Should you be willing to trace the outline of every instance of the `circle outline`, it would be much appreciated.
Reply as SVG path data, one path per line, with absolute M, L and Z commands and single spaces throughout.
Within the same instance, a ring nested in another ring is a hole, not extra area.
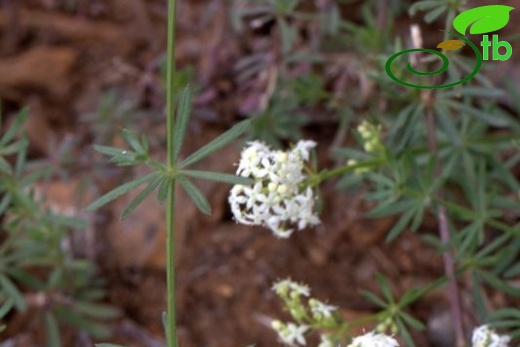
M 391 70 L 391 65 L 394 60 L 401 55 L 413 52 L 425 52 L 435 54 L 443 59 L 443 66 L 432 73 L 425 73 L 414 70 L 409 63 L 407 65 L 408 71 L 418 75 L 431 75 L 441 73 L 445 71 L 449 64 L 448 58 L 443 53 L 429 49 L 421 48 L 410 49 L 399 52 L 391 56 L 387 61 L 385 65 L 385 69 L 389 77 L 396 82 L 402 85 L 414 88 L 427 89 L 438 89 L 452 87 L 467 82 L 477 74 L 481 67 L 483 59 L 481 54 L 477 47 L 470 41 L 463 36 L 457 34 L 449 31 L 441 30 L 442 31 L 457 37 L 470 46 L 475 53 L 477 59 L 474 70 L 465 78 L 459 81 L 447 84 L 436 86 L 419 85 L 406 82 L 401 80 L 394 75 Z M 445 64 L 447 60 L 448 64 Z

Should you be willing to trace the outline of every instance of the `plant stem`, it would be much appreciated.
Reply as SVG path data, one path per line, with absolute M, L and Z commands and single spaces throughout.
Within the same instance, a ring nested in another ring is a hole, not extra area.
M 175 262 L 175 235 L 174 231 L 175 221 L 175 191 L 176 183 L 174 179 L 168 192 L 166 210 L 166 246 L 167 288 L 167 316 L 166 329 L 167 347 L 177 347 L 176 320 L 176 310 L 175 301 L 176 297 Z M 176 0 L 168 0 L 168 22 L 167 45 L 167 85 L 166 89 L 167 109 L 167 167 L 173 171 L 175 163 L 174 152 L 174 98 L 173 91 L 174 87 L 175 59 L 175 38 Z
M 450 304 L 450 309 L 455 331 L 455 346 L 460 347 L 464 346 L 465 337 L 462 319 L 462 310 L 461 306 L 460 293 L 455 272 L 455 265 L 453 257 L 453 251 L 450 247 L 443 254 L 444 271 L 448 282 L 448 292 Z M 435 165 L 435 176 L 441 175 L 442 169 L 441 163 L 437 157 L 437 139 L 435 129 L 435 122 L 433 112 L 433 104 L 434 92 L 430 90 L 422 92 L 422 100 L 425 106 L 427 131 L 428 137 L 429 150 L 436 160 Z M 437 213 L 438 217 L 439 235 L 442 243 L 446 245 L 450 243 L 450 238 L 449 225 L 446 211 L 444 206 L 439 205 Z M 437 198 L 442 199 L 442 191 L 437 191 Z
M 386 159 L 378 158 L 364 161 L 359 163 L 353 164 L 345 164 L 330 170 L 323 170 L 318 173 L 315 177 L 313 177 L 311 182 L 309 182 L 309 186 L 313 187 L 328 179 L 344 174 L 350 171 L 354 171 L 357 169 L 373 169 L 378 167 L 384 165 Z

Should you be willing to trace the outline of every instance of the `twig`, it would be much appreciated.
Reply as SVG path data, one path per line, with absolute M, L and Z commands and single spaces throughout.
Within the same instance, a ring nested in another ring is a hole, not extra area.
M 379 2 L 377 18 L 376 23 L 377 27 L 382 33 L 386 32 L 387 19 L 388 11 L 388 0 L 380 0 Z
M 465 336 L 462 319 L 462 310 L 461 306 L 460 293 L 455 272 L 455 266 L 453 258 L 453 250 L 450 248 L 443 253 L 444 270 L 448 281 L 448 292 L 450 304 L 450 310 L 453 321 L 455 333 L 455 346 L 462 347 L 465 345 Z M 425 107 L 425 112 L 428 138 L 429 150 L 436 160 L 435 165 L 435 172 L 436 176 L 440 175 L 442 171 L 442 166 L 437 157 L 437 139 L 435 129 L 435 124 L 433 112 L 433 106 L 434 92 L 431 90 L 425 90 L 422 94 L 422 100 Z M 447 245 L 450 241 L 450 235 L 448 219 L 444 206 L 439 206 L 437 211 L 438 221 L 438 226 L 439 234 L 442 244 Z M 443 194 L 442 190 L 438 190 L 436 194 L 438 198 L 442 198 Z

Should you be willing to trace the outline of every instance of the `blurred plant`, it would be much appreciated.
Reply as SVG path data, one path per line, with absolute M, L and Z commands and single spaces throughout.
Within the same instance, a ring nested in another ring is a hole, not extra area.
M 61 347 L 60 334 L 60 326 L 69 330 L 71 326 L 94 337 L 107 337 L 110 333 L 105 321 L 116 317 L 117 311 L 113 308 L 98 302 L 104 298 L 103 282 L 96 278 L 96 272 L 89 260 L 76 257 L 70 249 L 69 233 L 71 229 L 80 230 L 86 228 L 86 223 L 76 218 L 58 214 L 46 207 L 44 199 L 34 187 L 52 173 L 49 167 L 28 171 L 31 162 L 27 160 L 28 141 L 21 128 L 28 115 L 28 110 L 24 109 L 14 119 L 11 125 L 0 138 L 0 213 L 2 217 L 0 251 L 0 321 L 4 321 L 15 312 L 26 314 L 30 308 L 30 325 L 37 321 L 45 327 L 48 347 Z M 3 324 L 0 329 L 7 328 Z
M 315 31 L 301 23 L 319 23 L 318 19 L 327 9 L 317 7 L 315 12 L 302 12 L 299 1 L 249 1 L 234 6 L 234 22 L 237 30 L 245 30 L 240 24 L 247 19 L 253 28 L 271 25 L 276 36 L 272 56 L 266 53 L 250 65 L 249 77 L 274 65 L 277 72 L 276 82 L 268 94 L 274 105 L 277 95 L 284 95 L 286 104 L 294 105 L 293 111 L 318 106 L 336 114 L 338 121 L 346 122 L 338 110 L 343 107 L 360 118 L 355 136 L 362 148 L 339 148 L 334 152 L 337 159 L 346 158 L 346 164 L 317 172 L 307 179 L 307 185 L 315 187 L 327 179 L 340 176 L 339 189 L 352 189 L 366 184 L 370 191 L 363 197 L 376 205 L 369 214 L 373 218 L 395 216 L 397 221 L 386 236 L 389 242 L 405 235 L 406 230 L 417 231 L 423 227 L 425 216 L 434 216 L 438 225 L 438 237 L 428 233 L 423 238 L 443 256 L 445 275 L 440 281 L 446 283 L 456 337 L 455 346 L 466 345 L 460 300 L 460 278 L 470 278 L 468 290 L 472 295 L 476 319 L 498 327 L 506 327 L 517 333 L 520 328 L 517 312 L 509 308 L 492 313 L 490 289 L 514 297 L 520 296 L 515 281 L 520 273 L 517 264 L 520 254 L 520 225 L 518 219 L 520 183 L 514 173 L 520 164 L 519 139 L 518 100 L 516 88 L 510 83 L 507 90 L 497 89 L 486 77 L 485 67 L 472 81 L 453 88 L 435 91 L 406 88 L 391 82 L 383 66 L 390 55 L 402 49 L 403 44 L 399 38 L 393 42 L 388 38 L 401 4 L 377 7 L 375 2 L 364 2 L 356 23 L 341 18 L 340 2 L 328 1 L 329 8 L 336 8 L 334 18 L 328 18 L 334 30 L 318 30 L 318 41 L 313 41 Z M 410 347 L 414 344 L 406 327 L 421 328 L 422 324 L 400 310 L 430 291 L 421 290 L 397 300 L 391 296 L 385 282 L 378 278 L 385 300 L 371 295 L 366 295 L 373 303 L 385 309 L 378 329 L 398 333 Z M 351 73 L 362 87 L 349 92 L 352 102 L 346 103 L 335 90 L 328 92 L 326 85 L 345 85 L 345 74 L 333 73 L 340 81 L 326 81 L 314 72 L 313 67 L 326 69 L 337 62 L 324 50 L 332 47 L 349 57 Z M 448 31 L 457 13 L 466 10 L 466 1 L 436 0 L 416 2 L 409 7 L 411 16 L 425 10 L 424 21 L 429 24 L 444 18 Z M 450 67 L 445 80 L 455 81 L 466 75 L 474 64 L 471 59 L 450 51 Z M 312 330 L 307 323 L 306 329 L 278 324 L 275 328 L 283 342 L 283 336 L 293 336 L 291 343 L 301 341 L 300 337 Z M 500 106 L 499 98 L 509 98 L 516 111 L 515 115 Z M 313 44 L 310 49 L 302 43 L 300 33 L 305 30 Z M 412 38 L 412 46 L 420 45 L 423 36 L 416 29 Z M 300 71 L 296 78 L 309 84 L 287 83 L 295 77 L 294 71 Z M 344 138 L 346 127 L 339 127 L 337 138 Z M 269 134 L 283 139 L 283 130 Z M 492 345 L 480 340 L 473 345 Z M 423 57 L 425 63 L 430 65 L 431 61 Z
M 101 99 L 96 109 L 92 112 L 86 113 L 80 117 L 80 121 L 88 125 L 92 132 L 94 137 L 93 141 L 99 143 L 112 143 L 120 129 L 135 126 L 137 120 L 143 116 L 142 112 L 138 112 L 138 105 L 136 99 L 132 97 L 125 97 L 119 92 L 115 90 L 109 90 L 103 94 Z

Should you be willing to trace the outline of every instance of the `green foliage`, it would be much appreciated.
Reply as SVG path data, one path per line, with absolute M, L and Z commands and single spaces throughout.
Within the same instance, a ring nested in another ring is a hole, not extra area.
M 386 235 L 389 242 L 423 228 L 425 219 L 433 217 L 439 222 L 442 211 L 449 238 L 447 242 L 432 234 L 423 235 L 425 241 L 444 255 L 448 252 L 452 253 L 457 279 L 469 278 L 474 306 L 474 314 L 482 322 L 497 322 L 496 326 L 511 329 L 515 337 L 520 336 L 518 314 L 514 309 L 499 310 L 497 314 L 489 312 L 490 292 L 497 291 L 513 298 L 520 294 L 514 282 L 520 274 L 520 267 L 517 263 L 520 255 L 520 223 L 513 217 L 520 208 L 520 184 L 517 173 L 520 163 L 520 147 L 519 94 L 512 81 L 506 81 L 506 89 L 495 87 L 487 77 L 486 63 L 473 79 L 456 87 L 427 91 L 401 86 L 391 81 L 383 66 L 390 56 L 404 49 L 402 42 L 407 42 L 408 38 L 391 39 L 392 23 L 398 22 L 399 10 L 407 7 L 411 16 L 421 16 L 427 24 L 442 21 L 448 30 L 487 32 L 502 28 L 509 19 L 510 6 L 503 6 L 491 15 L 501 17 L 502 21 L 492 21 L 484 16 L 486 6 L 467 11 L 466 0 L 425 0 L 409 4 L 405 2 L 392 3 L 385 14 L 380 2 L 363 2 L 358 13 L 349 13 L 349 19 L 342 17 L 341 2 L 333 2 L 328 9 L 302 10 L 297 1 L 281 2 L 276 6 L 270 1 L 250 1 L 234 10 L 233 19 L 236 30 L 245 30 L 243 24 L 249 18 L 255 18 L 255 24 L 274 23 L 271 33 L 280 57 L 274 63 L 255 55 L 240 60 L 236 67 L 242 82 L 272 68 L 278 72 L 266 106 L 256 117 L 249 137 L 277 144 L 283 139 L 300 139 L 302 129 L 316 112 L 330 112 L 341 125 L 335 138 L 346 138 L 351 120 L 345 121 L 344 114 L 355 114 L 355 123 L 360 124 L 367 119 L 381 130 L 368 135 L 366 128 L 351 132 L 358 145 L 334 148 L 332 152 L 337 160 L 345 160 L 345 164 L 319 172 L 308 184 L 312 186 L 339 175 L 338 189 L 366 188 L 364 198 L 376 206 L 367 215 L 373 218 L 395 216 L 396 222 Z M 377 317 L 381 329 L 398 332 L 407 345 L 413 346 L 409 328 L 422 328 L 422 324 L 402 310 L 448 280 L 444 277 L 421 290 L 410 290 L 399 300 L 392 296 L 387 281 L 377 277 L 384 297 L 365 292 L 365 297 L 383 310 Z M 349 78 L 358 81 L 357 85 L 347 90 L 334 90 L 335 80 L 324 74 L 338 63 L 329 55 L 331 51 L 348 59 Z M 472 71 L 476 58 L 449 51 L 450 66 L 442 83 L 460 81 Z M 302 44 L 301 30 L 311 23 L 321 23 L 313 28 L 315 35 L 313 45 Z M 402 69 L 396 64 L 396 74 L 404 77 L 409 56 L 401 60 Z M 500 106 L 500 101 L 506 99 L 514 107 L 513 112 Z M 348 93 L 347 98 L 338 97 L 342 93 Z M 418 82 L 425 77 L 413 76 Z M 300 64 L 306 64 L 302 74 Z M 298 116 L 300 124 L 292 116 Z
M 29 307 L 35 311 L 31 324 L 38 323 L 45 329 L 47 340 L 46 346 L 57 347 L 61 346 L 60 331 L 72 327 L 97 337 L 103 337 L 109 333 L 104 324 L 118 315 L 117 311 L 112 307 L 97 303 L 104 297 L 103 284 L 96 279 L 96 273 L 88 260 L 74 256 L 63 244 L 69 242 L 69 232 L 73 229 L 77 232 L 86 227 L 86 223 L 82 220 L 57 214 L 44 207 L 42 199 L 35 189 L 36 185 L 43 182 L 53 173 L 48 167 L 31 170 L 31 162 L 27 160 L 27 140 L 22 131 L 22 126 L 28 115 L 28 109 L 23 109 L 13 120 L 10 127 L 4 131 L 0 141 L 0 161 L 1 165 L 0 180 L 0 213 L 3 217 L 1 226 L 0 261 L 0 323 L 13 311 L 25 312 Z

